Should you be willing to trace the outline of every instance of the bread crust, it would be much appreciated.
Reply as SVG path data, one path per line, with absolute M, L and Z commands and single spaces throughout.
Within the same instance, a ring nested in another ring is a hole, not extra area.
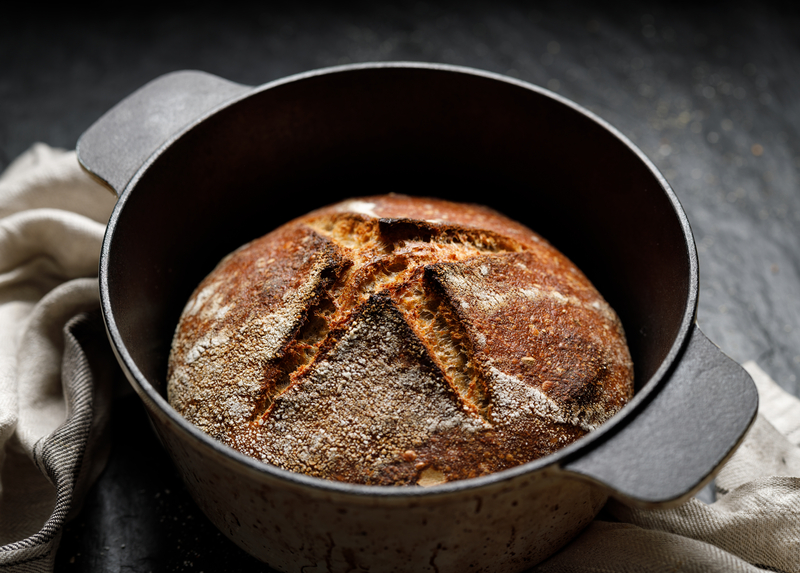
M 520 224 L 485 207 L 394 194 L 348 200 L 302 216 L 229 254 L 198 287 L 185 307 L 175 333 L 168 369 L 168 400 L 175 409 L 204 432 L 247 455 L 285 469 L 334 480 L 377 485 L 429 485 L 496 472 L 552 453 L 591 431 L 619 411 L 633 394 L 633 367 L 620 319 L 579 269 L 541 237 Z

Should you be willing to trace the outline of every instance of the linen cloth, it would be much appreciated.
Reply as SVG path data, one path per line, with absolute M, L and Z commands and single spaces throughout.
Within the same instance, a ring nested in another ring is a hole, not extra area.
M 104 227 L 116 199 L 80 169 L 74 151 L 57 150 L 38 143 L 14 162 L 0 177 L 0 567 L 13 571 L 51 571 L 64 522 L 79 511 L 82 497 L 104 466 L 108 449 L 106 426 L 111 400 L 112 382 L 119 372 L 105 337 L 98 309 L 97 268 Z M 716 477 L 717 501 L 708 505 L 694 498 L 676 509 L 641 511 L 612 500 L 582 535 L 532 571 L 537 573 L 568 572 L 751 572 L 767 570 L 800 573 L 800 400 L 785 392 L 751 361 L 745 365 L 759 387 L 760 413 L 742 445 Z
M 105 226 L 116 199 L 79 169 L 75 153 L 58 150 L 39 144 L 13 162 L 0 177 L 0 547 L 0 566 L 15 571 L 50 571 L 65 519 L 79 508 L 83 494 L 102 469 L 108 452 L 105 428 L 110 400 L 110 350 L 101 327 L 97 274 L 100 249 Z

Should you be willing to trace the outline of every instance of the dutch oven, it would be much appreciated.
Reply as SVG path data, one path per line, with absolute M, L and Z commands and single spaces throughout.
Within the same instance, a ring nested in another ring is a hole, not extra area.
M 195 500 L 216 526 L 242 548 L 277 569 L 287 571 L 519 571 L 542 560 L 569 541 L 594 518 L 610 495 L 636 507 L 665 507 L 683 502 L 704 485 L 733 452 L 757 413 L 757 393 L 747 373 L 706 338 L 697 327 L 698 260 L 687 217 L 667 181 L 637 147 L 603 120 L 555 93 L 506 77 L 466 68 L 414 63 L 380 63 L 337 67 L 293 76 L 257 87 L 239 85 L 205 73 L 185 70 L 157 78 L 115 106 L 84 133 L 77 147 L 82 166 L 120 196 L 107 227 L 100 260 L 101 304 L 113 350 Z M 429 487 L 362 486 L 323 480 L 281 470 L 249 458 L 217 442 L 186 422 L 165 400 L 166 363 L 180 311 L 196 285 L 227 252 L 310 210 L 347 197 L 395 191 L 490 205 L 542 234 L 580 267 L 621 316 L 635 366 L 635 397 L 621 412 L 597 430 L 550 456 L 496 474 Z

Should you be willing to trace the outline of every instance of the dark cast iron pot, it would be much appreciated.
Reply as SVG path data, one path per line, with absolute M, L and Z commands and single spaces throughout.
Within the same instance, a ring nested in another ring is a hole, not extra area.
M 119 360 L 197 503 L 219 528 L 246 551 L 283 571 L 520 571 L 546 558 L 565 544 L 592 520 L 610 495 L 640 507 L 664 507 L 684 501 L 705 484 L 733 452 L 756 415 L 757 393 L 747 373 L 706 339 L 695 324 L 698 289 L 698 260 L 688 220 L 669 184 L 642 152 L 604 121 L 566 99 L 535 86 L 490 73 L 444 65 L 381 63 L 339 67 L 298 75 L 257 87 L 242 86 L 201 72 L 179 72 L 160 77 L 122 101 L 87 130 L 77 146 L 81 165 L 120 195 L 103 243 L 100 266 L 100 294 L 108 333 Z M 362 486 L 327 481 L 283 471 L 244 456 L 209 438 L 179 416 L 164 399 L 166 362 L 177 317 L 193 289 L 226 253 L 298 215 L 346 197 L 395 191 L 486 204 L 537 230 L 580 266 L 622 318 L 635 365 L 636 396 L 606 425 L 551 456 L 493 475 L 426 488 Z

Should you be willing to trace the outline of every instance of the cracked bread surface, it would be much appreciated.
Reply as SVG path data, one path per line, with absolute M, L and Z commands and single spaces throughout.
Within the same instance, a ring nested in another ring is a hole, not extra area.
M 485 207 L 395 194 L 347 200 L 309 213 L 232 252 L 202 281 L 186 304 L 175 333 L 168 368 L 168 400 L 175 409 L 204 432 L 243 453 L 278 467 L 326 479 L 377 485 L 430 485 L 497 472 L 550 454 L 591 431 L 618 412 L 633 394 L 633 368 L 620 319 L 578 268 L 540 236 L 520 224 Z

